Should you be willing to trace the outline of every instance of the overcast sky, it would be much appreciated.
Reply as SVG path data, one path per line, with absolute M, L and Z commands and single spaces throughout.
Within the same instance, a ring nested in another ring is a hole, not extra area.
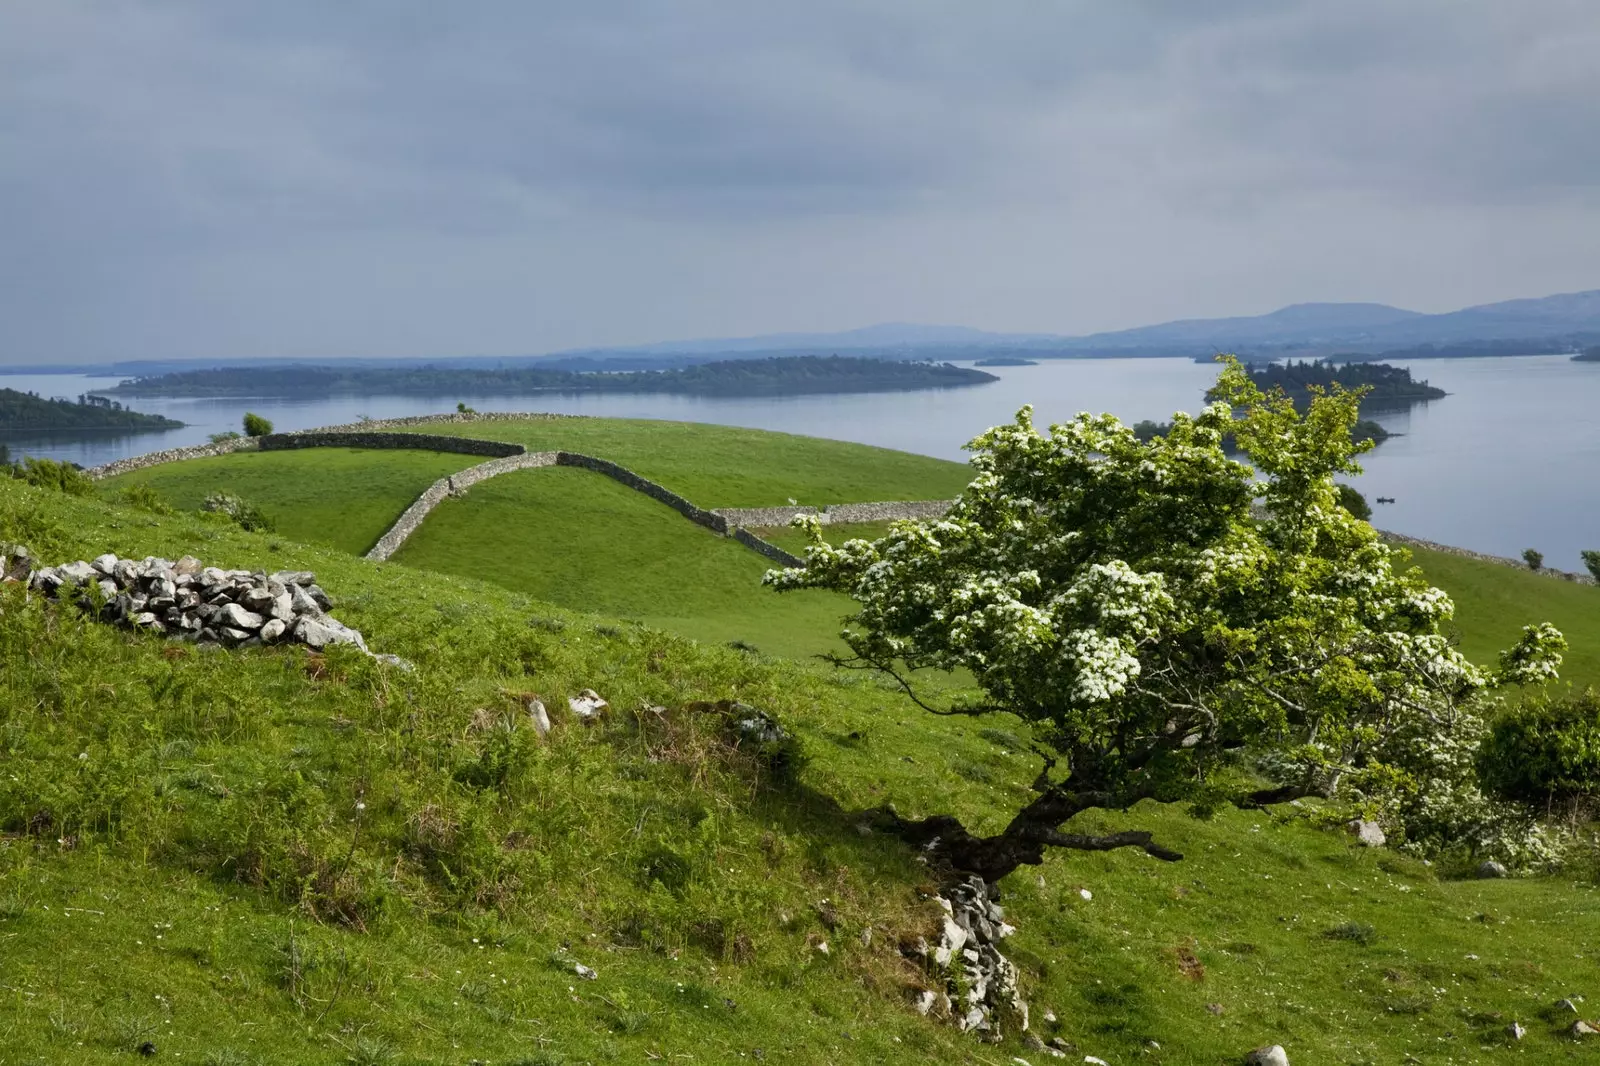
M 75 0 L 0 0 L 0 362 L 156 357 L 525 354 L 574 347 L 918 320 L 1008 331 L 1093 332 L 1180 317 L 1260 313 L 1297 300 L 1374 300 L 1426 311 L 1600 286 L 1600 4 L 1590 0 L 1094 0 L 805 0 L 660 1 L 214 0 L 86 3 Z

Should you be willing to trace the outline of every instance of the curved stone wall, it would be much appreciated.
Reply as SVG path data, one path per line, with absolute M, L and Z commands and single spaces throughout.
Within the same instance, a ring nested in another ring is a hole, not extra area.
M 557 465 L 579 467 L 603 474 L 672 507 L 685 517 L 725 536 L 728 531 L 728 522 L 717 512 L 701 508 L 673 492 L 613 462 L 585 455 L 563 451 L 557 453 Z
M 258 439 L 241 437 L 220 442 L 166 450 L 130 457 L 85 470 L 85 474 L 94 481 L 165 463 L 194 459 L 220 456 L 243 450 L 254 450 Z
M 339 447 L 381 449 L 410 449 L 501 457 L 524 454 L 528 450 L 520 444 L 459 436 L 380 432 L 371 430 L 344 432 L 318 430 L 297 433 L 271 434 L 259 438 L 260 451 L 274 451 L 324 447 Z
M 816 517 L 821 524 L 847 524 L 904 519 L 915 520 L 938 519 L 946 514 L 955 501 L 896 501 L 829 505 L 820 511 L 811 506 L 798 506 L 763 508 L 722 508 L 712 512 L 722 517 L 729 526 L 742 526 L 752 528 L 774 528 L 790 525 L 794 518 L 804 515 Z
M 518 454 L 494 459 L 438 480 L 422 493 L 366 555 L 367 560 L 386 561 L 421 524 L 431 510 L 446 498 L 484 479 L 516 470 L 556 465 L 556 452 Z

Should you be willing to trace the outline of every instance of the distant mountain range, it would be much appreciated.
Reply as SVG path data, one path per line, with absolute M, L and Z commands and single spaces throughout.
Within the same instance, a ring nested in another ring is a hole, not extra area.
M 966 327 L 892 323 L 833 333 L 785 333 L 736 338 L 716 338 L 559 353 L 547 358 L 600 360 L 623 357 L 846 351 L 949 358 L 975 352 L 1015 351 L 1047 356 L 1159 354 L 1200 355 L 1218 351 L 1337 351 L 1368 352 L 1423 344 L 1448 345 L 1471 341 L 1526 341 L 1573 346 L 1589 338 L 1600 339 L 1600 289 L 1576 293 L 1492 303 L 1441 314 L 1427 314 L 1376 303 L 1301 303 L 1256 316 L 1185 320 L 1081 336 L 989 332 Z
M 429 365 L 456 368 L 503 369 L 522 367 L 572 371 L 669 369 L 725 359 L 767 356 L 848 354 L 900 359 L 976 359 L 1005 354 L 1041 358 L 1156 356 L 1207 356 L 1221 351 L 1264 357 L 1391 353 L 1401 355 L 1531 354 L 1582 349 L 1600 344 L 1600 289 L 1486 304 L 1440 314 L 1427 314 L 1376 303 L 1300 303 L 1258 316 L 1182 320 L 1082 336 L 992 332 L 961 326 L 889 323 L 839 332 L 778 333 L 747 337 L 688 340 L 509 357 L 384 358 L 295 360 L 302 365 L 368 367 Z M 208 360 L 144 360 L 76 367 L 0 367 L 0 372 L 75 372 L 137 377 L 205 367 L 283 365 L 275 360 L 225 358 Z M 1442 349 L 1436 352 L 1398 351 L 1426 345 Z

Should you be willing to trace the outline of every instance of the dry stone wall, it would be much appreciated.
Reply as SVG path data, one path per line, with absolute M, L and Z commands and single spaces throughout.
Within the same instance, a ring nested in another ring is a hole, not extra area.
M 484 479 L 517 470 L 555 465 L 558 452 L 520 454 L 494 459 L 440 479 L 423 492 L 367 554 L 366 558 L 377 561 L 388 560 L 421 524 L 431 510 L 445 499 Z
M 215 443 L 165 450 L 126 458 L 86 470 L 85 474 L 94 481 L 165 463 L 226 455 L 238 451 L 256 449 L 258 439 L 241 437 Z
M 1413 546 L 1483 562 L 1496 564 L 1580 584 L 1597 584 L 1592 576 L 1545 568 L 1532 572 L 1524 561 L 1484 554 L 1461 548 L 1441 544 L 1392 532 L 1379 530 L 1379 535 L 1385 542 L 1406 546 Z
M 740 543 L 787 568 L 800 568 L 804 566 L 804 560 L 771 543 L 764 540 L 741 526 L 736 526 L 730 535 Z
M 368 431 L 336 432 L 320 430 L 285 434 L 270 434 L 259 438 L 260 451 L 274 451 L 326 447 L 338 447 L 380 449 L 411 449 L 499 457 L 526 454 L 526 447 L 520 444 L 450 435 L 437 435 Z
M 673 492 L 615 463 L 595 457 L 562 451 L 557 453 L 557 465 L 578 467 L 600 473 L 670 506 L 685 517 L 725 536 L 728 531 L 728 522 L 717 512 L 701 508 Z
M 774 528 L 789 525 L 794 518 L 804 515 L 816 517 L 821 524 L 849 524 L 902 519 L 923 520 L 942 518 L 955 501 L 896 501 L 829 505 L 820 511 L 816 507 L 798 506 L 763 508 L 718 508 L 714 513 L 722 517 L 728 525 L 755 528 Z

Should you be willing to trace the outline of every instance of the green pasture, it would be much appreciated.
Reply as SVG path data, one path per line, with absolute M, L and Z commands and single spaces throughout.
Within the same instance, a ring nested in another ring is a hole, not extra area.
M 897 841 L 862 830 L 858 811 L 891 802 L 909 816 L 951 812 L 979 830 L 997 829 L 1038 771 L 1018 722 L 935 718 L 868 676 L 695 643 L 652 626 L 562 608 L 481 578 L 523 550 L 568 567 L 550 505 L 608 506 L 603 480 L 579 471 L 527 471 L 476 488 L 445 507 L 470 518 L 500 484 L 520 521 L 493 530 L 500 546 L 470 575 L 369 562 L 187 516 L 156 515 L 0 481 L 0 540 L 24 540 L 49 559 L 193 552 L 209 563 L 262 569 L 311 568 L 375 649 L 405 657 L 410 671 L 341 650 L 318 659 L 292 647 L 206 652 L 91 622 L 76 609 L 0 585 L 0 1064 L 159 1060 L 202 1064 L 967 1063 L 1046 1061 L 1013 1035 L 994 1047 L 919 1016 L 907 1005 L 925 977 L 900 946 L 934 929 L 941 915 L 926 897 L 928 871 Z M 1074 1060 L 1180 1065 L 1239 1062 L 1248 1049 L 1283 1043 L 1296 1063 L 1562 1061 L 1586 1053 L 1563 1032 L 1600 992 L 1588 945 L 1600 935 L 1600 896 L 1587 873 L 1489 882 L 1359 846 L 1311 806 L 1225 810 L 1208 819 L 1147 802 L 1128 814 L 1082 816 L 1083 832 L 1140 827 L 1186 855 L 1176 864 L 1133 852 L 1055 853 L 1002 885 L 1036 1031 L 1072 1044 Z M 766 764 L 729 744 L 711 700 L 740 700 L 769 710 L 795 734 L 797 750 L 782 764 Z M 564 712 L 565 699 L 592 687 L 612 703 L 602 724 L 584 728 Z M 528 725 L 524 700 L 543 699 L 558 728 L 542 739 Z M 623 506 L 598 512 L 655 544 Z M 545 535 L 509 544 L 506 529 L 525 523 Z
M 557 605 L 645 623 L 712 643 L 741 642 L 763 652 L 797 657 L 844 649 L 837 638 L 840 621 L 853 606 L 848 598 L 816 590 L 779 595 L 761 586 L 761 575 L 775 564 L 736 542 L 689 521 L 670 508 L 607 477 L 577 468 L 560 467 L 520 471 L 478 483 L 463 497 L 442 502 L 393 558 L 394 562 L 435 571 L 480 578 Z
M 971 478 L 964 464 L 859 444 L 735 427 L 683 422 L 590 418 L 557 418 L 429 424 L 414 427 L 415 432 L 449 434 L 522 443 L 532 451 L 568 450 L 614 461 L 706 508 L 780 506 L 792 498 L 801 504 L 819 506 L 833 503 L 954 498 Z
M 321 545 L 358 555 L 366 553 L 424 489 L 440 478 L 483 461 L 483 457 L 427 451 L 333 448 L 245 453 L 158 465 L 101 481 L 101 494 L 111 499 L 132 484 L 147 484 L 178 510 L 197 510 L 209 494 L 227 491 L 259 506 L 273 518 L 278 535 L 304 543 Z

